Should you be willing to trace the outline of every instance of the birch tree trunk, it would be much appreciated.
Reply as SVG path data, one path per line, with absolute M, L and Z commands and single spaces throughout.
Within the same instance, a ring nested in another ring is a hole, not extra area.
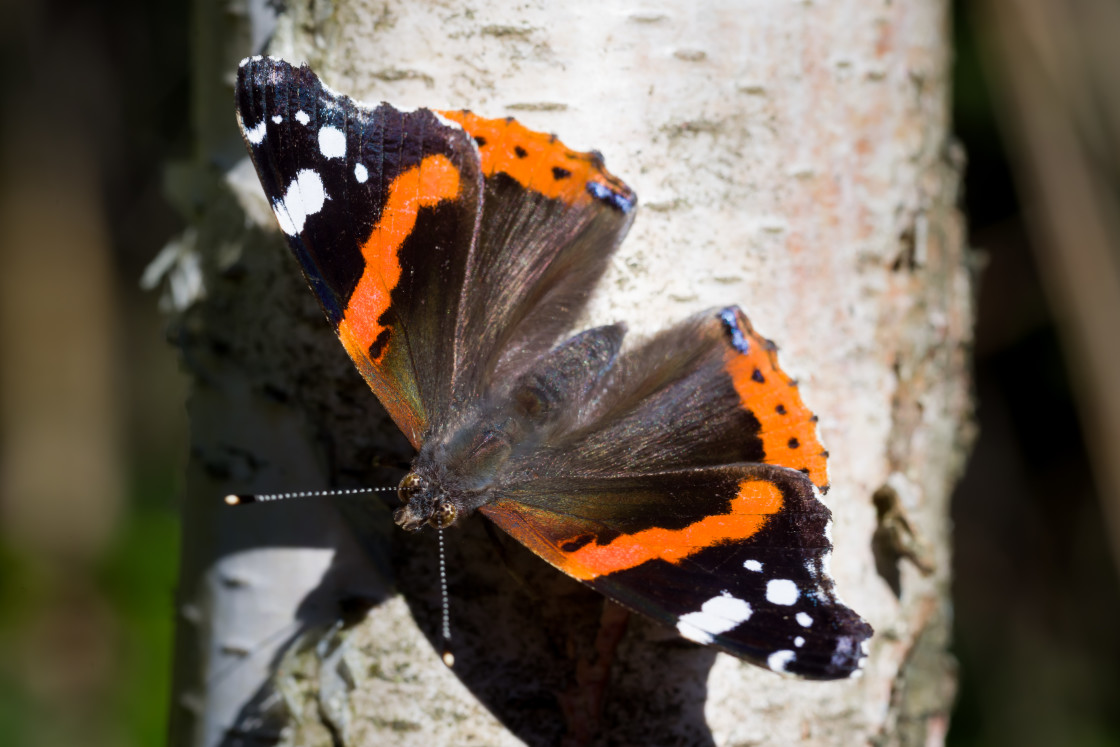
M 973 286 L 956 204 L 960 159 L 948 135 L 949 27 L 945 0 L 900 3 L 747 1 L 646 3 L 347 0 L 290 3 L 279 17 L 254 0 L 230 16 L 226 5 L 204 0 L 198 7 L 197 104 L 198 162 L 174 181 L 201 206 L 198 224 L 167 254 L 179 344 L 195 379 L 172 741 L 182 745 L 257 743 L 273 736 L 291 745 L 576 744 L 938 744 L 945 733 L 954 680 L 948 646 L 949 495 L 973 437 L 967 373 Z M 639 216 L 588 313 L 588 324 L 624 320 L 638 336 L 705 308 L 739 302 L 762 333 L 780 343 L 783 366 L 798 378 L 832 456 L 833 572 L 845 600 L 877 628 L 864 678 L 835 684 L 793 681 L 687 643 L 654 623 L 621 615 L 511 542 L 488 541 L 479 516 L 447 536 L 456 668 L 439 663 L 436 537 L 406 535 L 391 526 L 389 502 L 368 498 L 222 509 L 225 493 L 394 484 L 410 452 L 334 340 L 281 240 L 234 129 L 231 83 L 238 58 L 260 50 L 310 64 L 336 90 L 405 107 L 470 108 L 489 117 L 516 116 L 532 129 L 555 132 L 572 148 L 597 148 L 640 196 Z

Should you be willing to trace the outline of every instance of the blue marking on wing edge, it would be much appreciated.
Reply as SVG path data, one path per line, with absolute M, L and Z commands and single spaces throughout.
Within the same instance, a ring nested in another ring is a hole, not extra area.
M 634 200 L 612 190 L 607 186 L 595 181 L 588 181 L 586 188 L 590 195 L 594 198 L 604 202 L 625 214 L 630 212 L 634 206 Z
M 744 334 L 738 323 L 737 314 L 737 308 L 733 306 L 722 309 L 719 313 L 720 318 L 724 324 L 727 331 L 730 343 L 736 350 L 744 354 L 750 354 L 750 343 L 748 338 Z

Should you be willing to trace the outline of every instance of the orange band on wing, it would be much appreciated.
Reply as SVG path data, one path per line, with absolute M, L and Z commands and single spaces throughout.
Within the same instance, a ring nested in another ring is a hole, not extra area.
M 678 530 L 656 528 L 620 536 L 604 546 L 592 542 L 572 552 L 564 553 L 562 570 L 581 580 L 590 580 L 598 576 L 636 567 L 648 561 L 660 559 L 672 563 L 676 563 L 699 551 L 725 541 L 746 539 L 757 533 L 765 524 L 771 515 L 781 510 L 784 500 L 778 487 L 772 482 L 757 480 L 745 480 L 739 483 L 739 488 L 728 513 L 709 516 Z
M 474 138 L 479 148 L 483 176 L 488 177 L 500 172 L 508 175 L 524 187 L 554 199 L 559 199 L 570 205 L 587 203 L 592 199 L 587 189 L 588 182 L 596 182 L 616 193 L 629 195 L 629 188 L 603 169 L 601 157 L 596 154 L 572 151 L 553 136 L 529 130 L 513 119 L 485 119 L 467 111 L 443 111 L 441 115 L 458 123 Z
M 750 411 L 760 423 L 759 436 L 763 445 L 765 463 L 806 471 L 811 481 L 820 488 L 827 486 L 827 453 L 818 440 L 815 416 L 803 403 L 795 383 L 777 367 L 772 347 L 750 329 L 748 325 L 740 323 L 741 330 L 750 341 L 748 354 L 729 347 L 725 368 L 730 376 L 743 408 Z
M 362 247 L 365 268 L 338 327 L 338 333 L 349 353 L 357 361 L 370 355 L 370 346 L 388 329 L 378 321 L 390 304 L 390 294 L 400 280 L 402 270 L 398 251 L 414 229 L 420 207 L 433 207 L 442 201 L 456 199 L 460 189 L 460 173 L 447 156 L 438 154 L 425 157 L 419 165 L 400 174 L 393 180 L 379 221 Z M 385 350 L 383 345 L 373 362 L 380 362 Z

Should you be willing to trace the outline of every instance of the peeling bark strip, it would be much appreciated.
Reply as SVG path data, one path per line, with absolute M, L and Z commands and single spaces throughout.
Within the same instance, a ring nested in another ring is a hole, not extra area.
M 456 671 L 439 664 L 435 538 L 391 534 L 390 507 L 371 500 L 262 506 L 260 511 L 221 511 L 221 497 L 230 492 L 268 492 L 386 484 L 400 473 L 369 466 L 407 460 L 409 455 L 327 328 L 285 251 L 244 163 L 209 185 L 195 246 L 179 247 L 183 272 L 200 260 L 206 295 L 179 313 L 185 359 L 195 375 L 172 743 L 186 745 L 234 744 L 280 735 L 284 744 L 457 744 L 573 743 L 589 722 L 564 721 L 574 693 L 614 655 L 596 721 L 615 743 L 824 744 L 937 742 L 944 731 L 953 686 L 947 653 L 948 496 L 971 440 L 966 351 L 971 332 L 971 287 L 956 199 L 959 165 L 947 135 L 948 27 L 944 0 L 872 5 L 854 0 L 801 4 L 669 3 L 628 13 L 594 2 L 369 3 L 335 0 L 327 17 L 298 3 L 276 20 L 252 15 L 234 29 L 222 3 L 203 2 L 198 11 L 203 32 L 197 86 L 200 174 L 215 154 L 241 158 L 227 86 L 237 61 L 275 26 L 268 52 L 310 62 L 332 84 L 367 99 L 516 116 L 580 149 L 598 148 L 652 209 L 642 210 L 593 307 L 588 324 L 624 319 L 640 335 L 700 309 L 739 302 L 764 334 L 775 340 L 820 417 L 822 439 L 832 454 L 833 572 L 846 597 L 878 630 L 865 678 L 845 685 L 790 681 L 678 641 L 672 632 L 635 618 L 614 651 L 601 651 L 602 599 L 511 546 L 487 541 L 480 518 L 448 538 Z

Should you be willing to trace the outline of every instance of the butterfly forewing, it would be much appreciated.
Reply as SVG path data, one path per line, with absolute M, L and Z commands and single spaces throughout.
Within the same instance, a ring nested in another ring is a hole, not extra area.
M 404 113 L 385 104 L 369 108 L 326 88 L 307 67 L 296 67 L 270 57 L 245 60 L 238 73 L 237 108 L 241 129 L 278 222 L 331 323 L 354 362 L 401 429 L 417 447 L 431 423 L 445 420 L 450 399 L 456 317 L 481 203 L 481 177 L 475 145 L 461 128 L 444 122 L 427 109 Z
M 825 564 L 832 548 L 828 536 L 831 513 L 818 499 L 812 482 L 801 472 L 769 465 L 741 464 L 671 472 L 624 476 L 532 480 L 509 486 L 499 499 L 481 511 L 545 560 L 625 606 L 673 626 L 686 638 L 717 647 L 775 671 L 819 679 L 844 678 L 858 671 L 871 628 L 837 599 Z

